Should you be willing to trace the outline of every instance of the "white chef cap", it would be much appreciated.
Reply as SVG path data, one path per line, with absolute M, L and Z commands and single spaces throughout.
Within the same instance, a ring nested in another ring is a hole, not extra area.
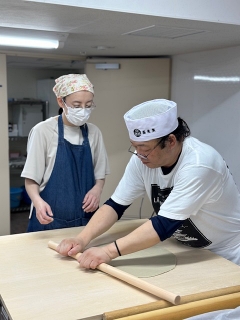
M 139 104 L 131 109 L 124 115 L 124 119 L 128 130 L 130 139 L 134 141 L 147 141 L 165 136 L 174 131 L 178 127 L 177 110 L 177 104 L 172 101 L 164 99 L 157 99 L 149 101 Z

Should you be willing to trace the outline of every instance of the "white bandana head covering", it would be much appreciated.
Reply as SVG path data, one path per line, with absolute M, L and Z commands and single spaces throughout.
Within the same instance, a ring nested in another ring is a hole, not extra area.
M 67 96 L 75 92 L 82 91 L 88 91 L 94 94 L 94 87 L 87 77 L 86 74 L 67 74 L 69 75 L 64 75 L 60 77 L 55 80 L 56 84 L 53 88 L 53 90 L 57 98 L 62 98 Z
M 147 141 L 162 137 L 167 135 L 172 132 L 178 127 L 177 110 L 177 105 L 175 102 L 163 99 L 157 99 L 142 103 L 136 106 L 131 109 L 124 115 L 124 119 L 129 133 L 130 140 L 137 141 Z

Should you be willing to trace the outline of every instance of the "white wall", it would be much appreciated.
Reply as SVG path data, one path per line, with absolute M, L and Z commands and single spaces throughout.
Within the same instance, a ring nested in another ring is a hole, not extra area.
M 240 156 L 240 47 L 235 47 L 196 53 L 180 55 L 174 56 L 172 60 L 172 86 L 171 99 L 177 102 L 179 116 L 186 120 L 190 127 L 193 136 L 211 145 L 220 152 L 227 163 L 231 171 L 238 186 L 240 186 L 240 172 L 239 168 Z M 194 80 L 195 75 L 207 76 L 211 78 L 214 77 L 219 82 Z M 236 77 L 237 82 L 228 82 L 232 77 Z M 221 81 L 225 76 L 225 81 Z

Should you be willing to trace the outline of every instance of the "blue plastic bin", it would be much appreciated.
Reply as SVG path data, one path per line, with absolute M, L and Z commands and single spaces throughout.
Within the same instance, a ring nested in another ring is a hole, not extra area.
M 12 187 L 11 189 L 10 187 L 10 204 L 11 208 L 15 208 L 21 205 L 20 204 L 20 203 L 22 199 L 22 194 L 23 192 L 22 188 L 16 188 Z

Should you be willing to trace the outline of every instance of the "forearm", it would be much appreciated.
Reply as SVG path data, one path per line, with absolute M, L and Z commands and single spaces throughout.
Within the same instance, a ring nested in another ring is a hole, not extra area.
M 121 255 L 125 255 L 128 254 L 148 248 L 160 242 L 159 236 L 152 226 L 152 222 L 149 220 L 126 236 L 118 239 L 117 241 L 117 245 L 120 251 Z M 112 243 L 105 247 L 110 253 L 111 259 L 115 258 L 119 255 L 117 251 L 116 247 L 114 243 Z
M 80 234 L 78 234 L 76 238 L 80 240 L 84 245 L 85 248 L 89 243 L 89 242 L 105 232 L 106 231 L 118 220 L 118 218 L 117 214 L 114 209 L 107 205 L 102 205 L 97 211 L 90 220 L 87 225 Z
M 100 191 L 101 189 L 101 193 L 102 191 L 105 183 L 105 179 L 97 179 L 95 183 L 95 187 L 97 187 Z

